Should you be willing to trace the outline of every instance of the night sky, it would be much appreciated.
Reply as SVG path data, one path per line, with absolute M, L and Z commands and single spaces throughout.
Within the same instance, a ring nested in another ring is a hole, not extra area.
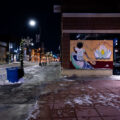
M 41 41 L 45 41 L 44 42 L 46 49 L 54 52 L 58 52 L 58 48 L 60 43 L 60 14 L 57 14 L 53 13 L 53 5 L 52 0 L 46 0 L 32 1 L 28 0 L 20 1 L 14 1 L 10 0 L 12 1 L 5 1 L 1 3 L 0 4 L 0 35 L 14 35 L 20 37 L 20 38 L 28 36 L 35 37 L 35 34 L 39 32 L 39 28 L 41 28 Z M 28 20 L 32 18 L 38 20 L 38 24 L 35 28 L 31 28 L 28 24 Z
M 61 23 L 60 18 L 60 14 L 57 14 L 53 13 L 53 0 L 41 0 L 37 1 L 25 0 L 15 0 L 17 1 L 9 0 L 5 0 L 0 3 L 0 35 L 14 35 L 19 37 L 20 38 L 29 36 L 34 37 L 35 37 L 35 34 L 39 32 L 39 26 L 41 29 L 41 41 L 44 41 L 45 46 L 46 50 L 52 51 L 55 52 L 59 52 L 58 49 L 58 48 L 60 44 L 60 27 Z M 68 6 L 78 6 L 80 10 L 80 12 L 120 12 L 120 2 L 116 0 L 112 1 L 105 1 L 105 2 L 93 0 L 92 1 L 88 0 L 80 1 L 82 0 L 64 0 L 64 3 L 66 7 L 71 8 Z M 31 18 L 33 18 L 37 20 L 39 24 L 38 25 L 36 28 L 31 28 L 28 24 L 28 20 Z M 78 11 L 77 7 L 73 7 L 77 10 Z

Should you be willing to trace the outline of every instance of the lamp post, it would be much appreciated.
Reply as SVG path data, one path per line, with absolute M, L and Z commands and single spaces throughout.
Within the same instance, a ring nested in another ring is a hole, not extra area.
M 19 71 L 18 78 L 22 78 L 24 75 L 24 64 L 23 60 L 24 46 L 24 39 L 21 39 L 20 46 L 20 68 L 17 70 Z
M 36 20 L 32 19 L 29 21 L 29 25 L 32 27 L 35 27 L 37 24 Z M 40 59 L 39 66 L 43 65 L 41 63 L 41 55 L 42 51 L 41 44 L 40 45 L 39 51 L 40 53 Z M 38 26 L 40 31 L 39 34 L 41 34 L 41 29 L 39 25 Z M 40 37 L 39 38 L 40 40 Z M 39 42 L 40 44 L 40 41 Z
M 22 71 L 24 69 L 24 65 L 23 61 L 24 57 L 23 59 L 24 47 L 24 39 L 22 39 L 20 45 L 20 51 L 21 49 L 20 54 L 20 60 L 21 66 L 20 64 Z

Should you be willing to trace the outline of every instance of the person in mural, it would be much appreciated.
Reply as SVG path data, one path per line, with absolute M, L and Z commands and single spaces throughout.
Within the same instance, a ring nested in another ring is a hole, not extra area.
M 82 42 L 78 42 L 76 47 L 74 47 L 74 51 L 71 56 L 71 60 L 73 65 L 76 69 L 94 69 L 91 64 L 93 64 L 94 66 L 95 62 L 96 61 L 94 61 L 88 57 L 88 56 L 86 52 L 84 48 L 83 50 L 83 43 Z M 84 55 L 89 59 L 90 63 L 88 63 L 88 62 L 84 60 Z

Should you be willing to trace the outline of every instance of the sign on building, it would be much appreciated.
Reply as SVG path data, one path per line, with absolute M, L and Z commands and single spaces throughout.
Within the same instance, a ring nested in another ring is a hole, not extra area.
M 54 5 L 53 8 L 53 12 L 56 13 L 61 13 L 61 5 Z

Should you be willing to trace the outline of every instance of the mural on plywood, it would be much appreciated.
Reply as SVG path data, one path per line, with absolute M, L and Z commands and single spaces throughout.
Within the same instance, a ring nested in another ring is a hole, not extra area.
M 99 68 L 112 69 L 113 67 L 113 41 L 111 40 L 71 40 L 70 43 L 70 56 L 71 66 L 75 68 L 76 69 L 95 69 Z

